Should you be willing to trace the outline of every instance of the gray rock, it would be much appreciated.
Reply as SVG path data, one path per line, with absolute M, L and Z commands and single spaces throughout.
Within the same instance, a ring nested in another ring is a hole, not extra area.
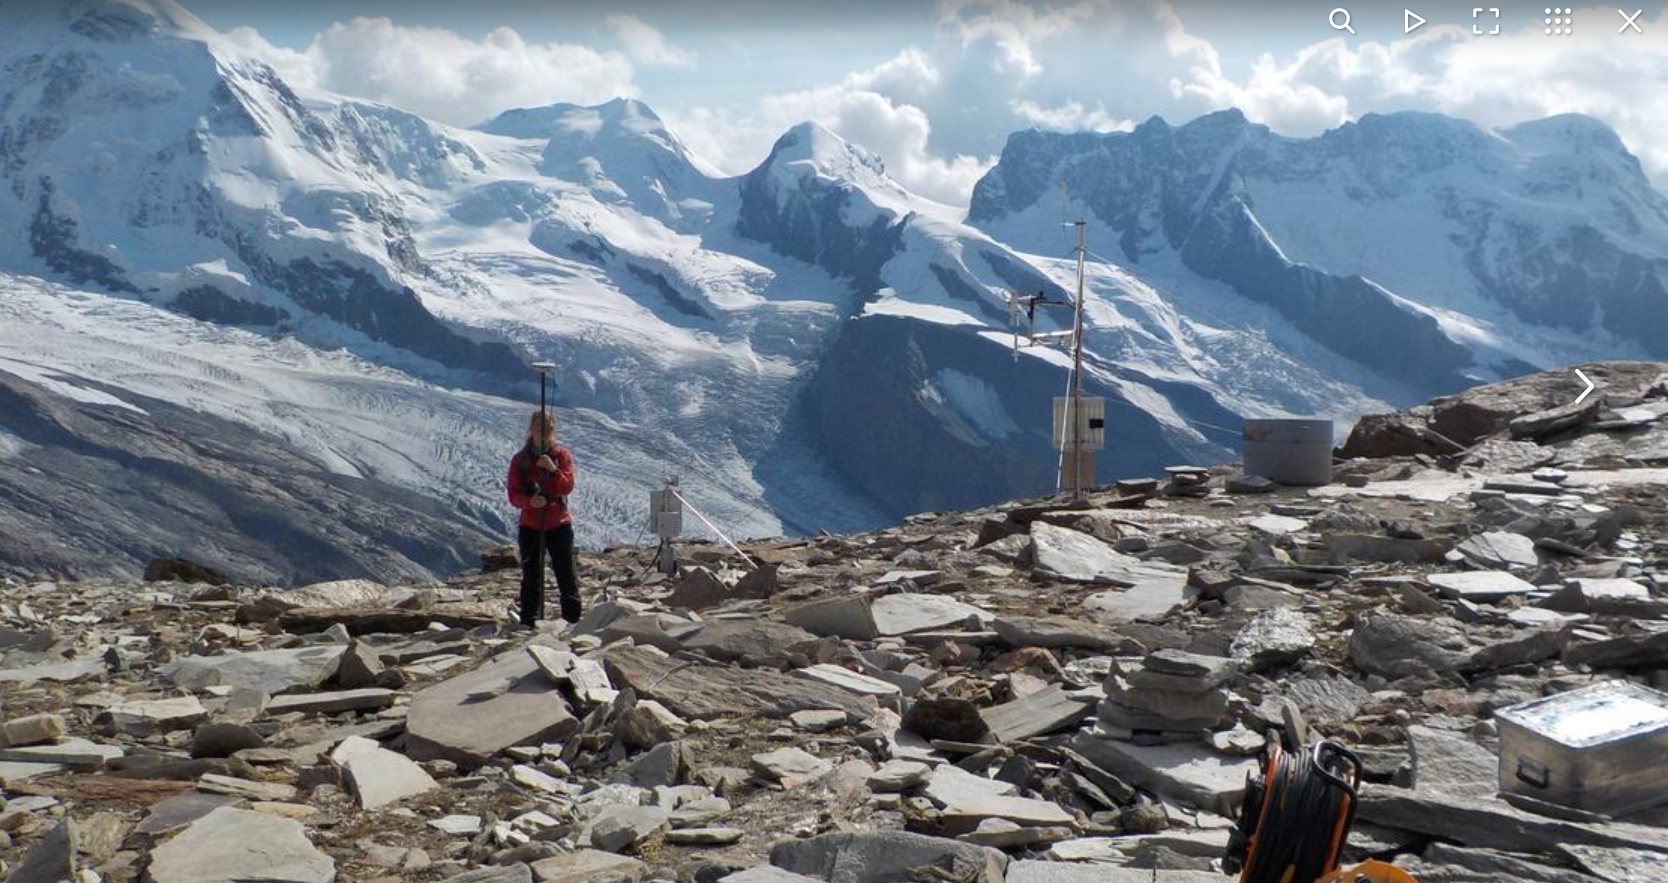
M 178 697 L 158 700 L 139 700 L 122 702 L 110 707 L 99 717 L 113 731 L 141 737 L 193 726 L 206 718 L 208 712 L 196 697 Z
M 149 877 L 155 883 L 226 883 L 230 881 L 259 880 L 268 883 L 332 883 L 336 876 L 334 860 L 311 845 L 300 822 L 265 813 L 223 807 L 210 812 L 152 850 Z
M 1659 851 L 1614 847 L 1610 848 L 1572 844 L 1558 846 L 1558 852 L 1567 857 L 1583 870 L 1607 883 L 1636 883 L 1640 881 L 1653 881 L 1668 880 L 1668 854 Z
M 29 850 L 7 878 L 5 883 L 62 883 L 79 879 L 77 857 L 78 840 L 74 820 L 66 818 L 55 826 Z
M 363 688 L 350 690 L 299 694 L 273 697 L 266 705 L 266 714 L 271 715 L 294 713 L 333 715 L 351 711 L 380 711 L 393 705 L 396 695 L 393 691 L 381 688 Z
M 1493 798 L 1499 790 L 1499 762 L 1495 754 L 1463 735 L 1417 725 L 1407 727 L 1407 734 L 1413 786 L 1422 790 L 1432 790 L 1459 797 Z
M 613 853 L 624 852 L 635 848 L 646 840 L 667 830 L 670 824 L 668 811 L 656 806 L 639 806 L 609 805 L 597 814 L 592 821 L 590 829 L 590 838 L 592 847 Z
M 891 793 L 904 791 L 922 784 L 927 781 L 933 769 L 926 764 L 914 761 L 894 759 L 887 761 L 868 777 L 867 782 L 873 791 L 881 793 Z
M 871 640 L 879 636 L 878 627 L 870 607 L 870 599 L 860 594 L 815 601 L 790 608 L 782 613 L 783 621 L 820 636 L 832 636 L 855 640 Z
M 743 620 L 720 620 L 707 623 L 701 630 L 685 640 L 682 644 L 686 650 L 703 654 L 721 662 L 737 662 L 756 667 L 784 668 L 806 662 L 802 649 L 816 641 L 817 636 L 797 626 L 775 620 L 750 618 Z
M 990 732 L 990 727 L 976 704 L 969 700 L 950 697 L 924 698 L 911 703 L 902 720 L 902 727 L 928 740 L 943 740 L 967 743 L 980 743 Z
M 1440 622 L 1390 614 L 1377 613 L 1364 616 L 1350 635 L 1348 648 L 1351 661 L 1363 671 L 1392 678 L 1423 676 L 1457 670 L 1469 657 L 1469 645 L 1464 635 L 1454 627 Z
M 332 752 L 331 758 L 342 770 L 361 808 L 371 810 L 437 789 L 439 785 L 422 767 L 405 756 L 383 748 L 375 741 L 356 736 L 345 741 Z
M 1159 619 L 1188 600 L 1197 591 L 1187 586 L 1185 572 L 1154 574 L 1129 587 L 1095 593 L 1084 599 L 1083 609 L 1100 620 L 1113 623 L 1126 623 Z
M 1534 663 L 1560 656 L 1568 647 L 1573 639 L 1569 628 L 1535 628 L 1524 630 L 1513 637 L 1484 646 L 1472 655 L 1461 668 L 1468 672 L 1485 672 Z
M 1031 558 L 1034 569 L 1044 574 L 1063 581 L 1131 586 L 1155 574 L 1168 573 L 1162 565 L 1152 565 L 1116 551 L 1104 542 L 1088 534 L 1039 520 L 1032 523 L 1030 530 Z
M 655 700 L 641 700 L 620 715 L 615 724 L 616 733 L 628 749 L 640 751 L 681 738 L 687 726 L 683 720 Z
M 340 645 L 317 645 L 307 647 L 225 654 L 221 656 L 186 656 L 160 669 L 160 675 L 184 690 L 200 691 L 212 686 L 227 686 L 261 691 L 274 696 L 291 691 L 316 689 L 334 674 L 346 648 Z
M 675 845 L 698 846 L 715 846 L 730 845 L 738 842 L 746 835 L 742 829 L 726 827 L 703 827 L 701 828 L 682 828 L 667 832 L 665 838 L 667 843 Z
M 1060 685 L 1052 685 L 1047 688 L 1019 699 L 983 710 L 981 716 L 992 734 L 1001 742 L 1013 742 L 1051 733 L 1075 725 L 1091 714 L 1094 706 L 1092 700 L 1079 698 L 1066 692 Z
M 135 829 L 136 833 L 151 836 L 158 836 L 186 826 L 219 808 L 241 804 L 242 800 L 236 797 L 196 792 L 186 792 L 153 805 L 146 816 Z
M 1487 569 L 1530 570 L 1538 566 L 1539 559 L 1533 540 L 1520 534 L 1502 531 L 1488 531 L 1469 538 L 1457 546 L 1456 550 L 1476 567 Z
M 1534 586 L 1520 578 L 1504 571 L 1477 571 L 1473 572 L 1441 573 L 1429 575 L 1426 580 L 1446 598 L 1477 603 L 1490 603 L 1517 595 L 1525 595 L 1534 591 Z
M 1187 801 L 1219 814 L 1232 816 L 1243 796 L 1247 775 L 1259 765 L 1254 759 L 1223 757 L 1204 745 L 1191 743 L 1143 745 L 1102 738 L 1086 730 L 1071 742 L 1072 748 L 1098 766 L 1132 784 L 1175 799 Z
M 1005 614 L 996 617 L 991 624 L 994 631 L 1012 648 L 1039 647 L 1051 649 L 1068 648 L 1082 648 L 1105 650 L 1122 643 L 1117 636 L 1094 622 L 1058 617 L 1030 616 Z
M 648 866 L 638 860 L 593 849 L 582 849 L 571 853 L 562 853 L 533 863 L 531 869 L 533 877 L 540 883 L 635 883 L 648 876 Z
M 1430 789 L 1411 790 L 1385 786 L 1364 787 L 1358 810 L 1358 820 L 1422 834 L 1470 846 L 1511 851 L 1538 852 L 1553 844 L 1632 848 L 1668 853 L 1668 832 L 1660 828 L 1614 822 L 1599 824 L 1565 821 L 1528 813 L 1499 800 L 1457 796 Z
M 832 883 L 906 883 L 920 879 L 918 869 L 931 868 L 945 875 L 938 878 L 977 883 L 1001 883 L 1008 860 L 1001 851 L 947 839 L 900 832 L 864 832 L 860 833 L 832 833 L 804 839 L 782 841 L 771 847 L 770 860 L 775 867 Z
M 673 591 L 666 601 L 669 606 L 691 610 L 703 610 L 723 603 L 730 598 L 730 588 L 708 568 L 700 566 L 691 566 L 683 569 Z
M 112 760 L 123 756 L 124 752 L 120 746 L 103 744 L 84 739 L 72 737 L 56 743 L 10 748 L 0 748 L 0 763 L 10 763 L 44 765 L 59 765 L 72 768 L 96 770 Z
M 340 657 L 335 675 L 335 681 L 341 688 L 349 690 L 377 686 L 386 669 L 375 649 L 361 641 L 353 641 Z
M 1668 667 L 1668 631 L 1639 634 L 1573 645 L 1563 655 L 1563 661 L 1570 666 L 1586 666 L 1593 669 L 1628 669 L 1635 668 L 1656 669 Z
M 407 753 L 415 760 L 447 759 L 469 768 L 479 766 L 507 747 L 565 739 L 579 728 L 561 695 L 551 690 L 534 660 L 524 653 L 510 653 L 493 660 L 478 669 L 421 690 L 413 698 L 407 718 Z
M 1307 719 L 1315 723 L 1329 726 L 1350 721 L 1359 713 L 1361 708 L 1371 697 L 1370 693 L 1354 682 L 1346 678 L 1327 675 L 1302 679 L 1291 682 L 1287 690 L 1287 697 L 1296 703 Z
M 859 696 L 887 699 L 899 696 L 902 690 L 898 685 L 833 664 L 817 664 L 789 672 L 792 677 L 817 682 Z
M 0 726 L 0 747 L 19 747 L 59 741 L 67 735 L 67 729 L 63 718 L 59 715 L 47 713 L 12 719 Z
M 670 786 L 683 783 L 689 772 L 687 752 L 682 742 L 668 742 L 656 746 L 616 771 L 611 781 L 649 788 L 660 786 Z
M 1327 548 L 1334 560 L 1341 562 L 1360 561 L 1378 563 L 1441 563 L 1452 547 L 1451 543 L 1433 539 L 1408 539 L 1362 534 L 1336 534 L 1326 536 Z
M 824 883 L 819 879 L 798 874 L 768 865 L 763 865 L 729 874 L 719 879 L 718 883 Z
M 939 629 L 972 621 L 987 623 L 994 615 L 978 607 L 959 601 L 950 596 L 915 593 L 896 593 L 875 598 L 869 606 L 879 636 L 892 636 Z
M 266 747 L 266 740 L 250 726 L 232 723 L 206 723 L 197 727 L 189 747 L 191 758 L 224 758 L 245 749 Z
M 818 780 L 833 771 L 833 764 L 797 748 L 782 748 L 774 751 L 753 755 L 750 761 L 755 774 L 767 781 L 780 784 L 785 788 L 791 789 Z
M 1306 618 L 1301 614 L 1286 607 L 1278 607 L 1259 614 L 1237 632 L 1230 645 L 1230 654 L 1234 659 L 1241 660 L 1254 669 L 1291 662 L 1304 656 L 1313 649 L 1315 638 Z

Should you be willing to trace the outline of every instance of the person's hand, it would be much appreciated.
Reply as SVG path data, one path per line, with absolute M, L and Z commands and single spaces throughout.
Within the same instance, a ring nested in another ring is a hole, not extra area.
M 540 457 L 536 465 L 540 468 L 552 473 L 558 471 L 558 466 L 550 456 L 547 454 Z
M 542 495 L 538 495 L 531 498 L 530 505 L 533 509 L 543 509 L 547 504 L 547 499 Z

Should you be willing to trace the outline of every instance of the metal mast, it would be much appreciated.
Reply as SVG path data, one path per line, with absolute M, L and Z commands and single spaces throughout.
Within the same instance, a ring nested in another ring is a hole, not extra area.
M 1077 501 L 1083 498 L 1082 459 L 1084 452 L 1082 433 L 1083 379 L 1083 337 L 1085 296 L 1086 220 L 1080 218 L 1074 224 L 1077 230 L 1076 261 L 1076 296 L 1074 310 L 1072 388 L 1066 418 L 1071 431 L 1069 466 L 1071 473 L 1072 500 Z

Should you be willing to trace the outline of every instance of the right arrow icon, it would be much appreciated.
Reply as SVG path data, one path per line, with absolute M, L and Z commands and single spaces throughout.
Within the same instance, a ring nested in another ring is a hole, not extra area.
M 1591 380 L 1579 369 L 1575 369 L 1574 372 L 1582 381 L 1586 387 L 1574 402 L 1578 405 L 1583 402 L 1585 398 L 1593 392 L 1595 386 Z
M 1426 23 L 1425 19 L 1408 9 L 1404 9 L 1404 33 L 1411 33 Z

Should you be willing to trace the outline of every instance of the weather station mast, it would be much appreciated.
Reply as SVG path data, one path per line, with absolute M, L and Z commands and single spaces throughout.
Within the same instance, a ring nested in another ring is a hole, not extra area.
M 1045 291 L 1029 296 L 1010 291 L 1008 298 L 1010 323 L 1013 330 L 1014 359 L 1022 348 L 1040 346 L 1070 350 L 1071 365 L 1067 394 L 1053 399 L 1053 444 L 1058 453 L 1057 491 L 1070 490 L 1072 502 L 1083 500 L 1085 488 L 1095 484 L 1095 452 L 1104 446 L 1105 428 L 1105 403 L 1102 397 L 1085 395 L 1083 337 L 1085 316 L 1086 262 L 1086 220 L 1081 218 L 1065 225 L 1076 229 L 1075 261 L 1076 293 L 1071 303 L 1050 299 Z M 1036 332 L 1036 313 L 1038 308 L 1070 308 L 1073 312 L 1071 328 L 1064 331 Z

